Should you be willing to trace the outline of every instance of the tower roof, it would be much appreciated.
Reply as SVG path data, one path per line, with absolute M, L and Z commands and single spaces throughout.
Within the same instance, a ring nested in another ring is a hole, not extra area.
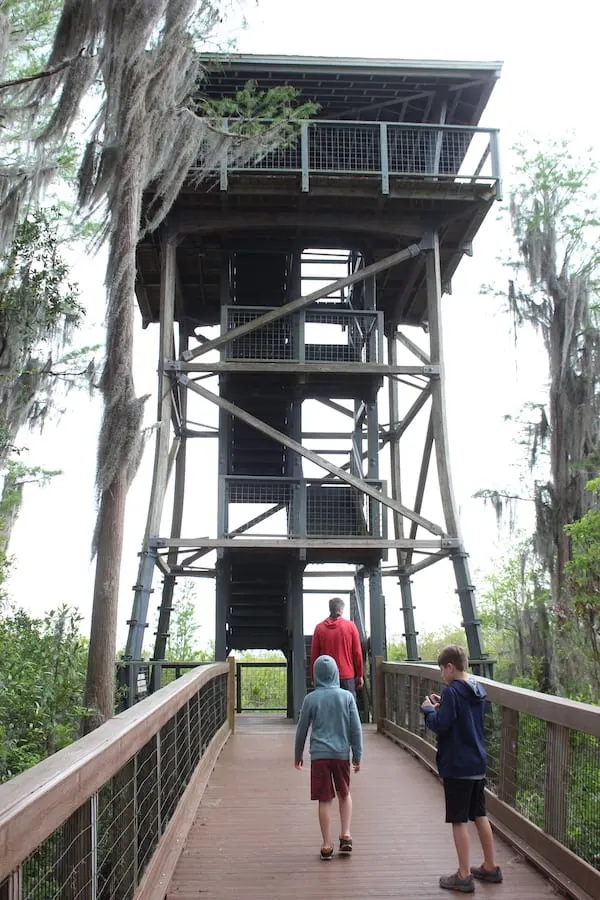
M 424 60 L 378 59 L 232 54 L 228 55 L 204 56 L 205 78 L 201 86 L 202 94 L 216 98 L 233 95 L 250 80 L 256 80 L 259 90 L 284 84 L 296 88 L 302 101 L 314 101 L 321 106 L 314 119 L 342 119 L 377 121 L 427 123 L 439 122 L 442 103 L 446 104 L 445 124 L 476 126 L 502 68 L 501 62 L 471 62 Z

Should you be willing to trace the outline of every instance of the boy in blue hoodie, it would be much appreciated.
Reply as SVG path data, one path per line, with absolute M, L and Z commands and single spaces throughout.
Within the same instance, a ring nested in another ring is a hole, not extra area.
M 314 664 L 314 676 L 315 690 L 306 696 L 303 702 L 296 731 L 294 758 L 295 769 L 302 769 L 304 748 L 309 727 L 311 727 L 310 745 L 311 767 L 311 799 L 318 801 L 318 815 L 323 841 L 320 853 L 321 860 L 330 860 L 334 854 L 331 830 L 332 803 L 337 791 L 341 826 L 339 842 L 340 853 L 352 852 L 352 839 L 350 829 L 352 813 L 352 801 L 350 793 L 350 751 L 352 751 L 352 764 L 355 772 L 359 772 L 362 753 L 362 729 L 355 699 L 351 693 L 340 688 L 339 671 L 335 661 L 331 656 L 323 655 L 317 658 Z
M 439 653 L 438 664 L 446 687 L 441 697 L 435 694 L 425 698 L 421 707 L 427 727 L 438 735 L 436 760 L 439 774 L 443 780 L 446 805 L 446 822 L 451 823 L 459 867 L 455 874 L 440 877 L 439 888 L 468 893 L 474 892 L 474 878 L 491 883 L 499 883 L 503 880 L 501 871 L 495 860 L 493 835 L 486 811 L 484 790 L 487 760 L 484 732 L 485 689 L 466 672 L 468 665 L 466 654 L 462 647 L 450 644 Z M 469 820 L 474 821 L 484 856 L 482 866 L 470 866 Z

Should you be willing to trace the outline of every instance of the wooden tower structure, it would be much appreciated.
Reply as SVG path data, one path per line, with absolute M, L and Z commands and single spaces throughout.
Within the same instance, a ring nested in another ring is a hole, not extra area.
M 212 183 L 195 186 L 192 171 L 161 232 L 149 236 L 139 245 L 137 295 L 145 325 L 160 322 L 159 405 L 154 477 L 125 659 L 140 660 L 155 568 L 164 576 L 154 658 L 163 659 L 175 580 L 187 576 L 216 578 L 216 657 L 223 660 L 232 649 L 282 649 L 288 660 L 289 714 L 297 714 L 306 684 L 303 602 L 310 574 L 332 579 L 352 573 L 351 610 L 373 657 L 385 654 L 384 573 L 399 583 L 409 659 L 419 659 L 411 589 L 412 578 L 427 566 L 449 559 L 453 565 L 471 662 L 486 668 L 474 598 L 450 479 L 444 399 L 440 301 L 489 208 L 501 195 L 497 132 L 477 125 L 499 73 L 499 64 L 234 56 L 211 63 L 203 89 L 212 97 L 232 96 L 252 78 L 262 88 L 286 83 L 298 88 L 300 100 L 319 103 L 317 117 L 301 126 L 296 141 L 235 167 L 224 157 Z M 211 437 L 219 443 L 216 470 L 201 473 L 206 484 L 218 481 L 213 534 L 182 533 L 185 488 L 194 473 L 186 471 L 188 441 Z M 161 520 L 172 468 L 173 498 L 171 533 L 161 533 Z M 438 518 L 422 514 L 427 485 L 435 476 Z M 218 428 L 199 426 L 198 402 L 218 410 Z M 304 424 L 317 403 L 324 412 L 318 431 Z M 418 474 L 409 476 L 403 461 L 419 452 Z M 415 338 L 415 329 L 428 335 L 428 347 Z M 377 402 L 388 411 L 383 425 Z M 392 564 L 381 567 L 392 551 Z

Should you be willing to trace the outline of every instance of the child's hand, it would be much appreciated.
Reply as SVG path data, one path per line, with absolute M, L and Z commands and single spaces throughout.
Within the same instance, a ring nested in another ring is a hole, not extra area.
M 353 766 L 354 772 L 357 773 L 359 772 L 361 767 L 361 763 L 359 762 L 354 762 L 354 760 L 352 764 Z
M 436 708 L 437 707 L 438 707 L 441 701 L 441 696 L 435 693 L 431 693 L 433 694 L 430 694 L 430 699 Z
M 428 696 L 426 696 L 423 701 L 421 705 L 421 709 L 435 709 L 436 705 L 434 701 Z
M 303 767 L 303 761 L 301 760 L 294 762 L 294 765 L 297 770 L 301 770 Z

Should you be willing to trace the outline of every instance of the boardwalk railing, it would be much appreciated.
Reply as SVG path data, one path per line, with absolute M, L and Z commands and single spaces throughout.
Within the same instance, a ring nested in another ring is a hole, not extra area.
M 288 139 L 283 147 L 251 156 L 242 164 L 224 156 L 221 164 L 220 181 L 221 190 L 228 190 L 228 175 L 235 172 L 299 173 L 303 192 L 310 191 L 310 178 L 314 175 L 378 176 L 383 194 L 390 194 L 390 179 L 396 177 L 415 179 L 449 181 L 460 183 L 485 183 L 495 185 L 497 197 L 501 200 L 501 180 L 497 129 L 460 126 L 358 121 L 331 121 L 317 120 L 301 124 L 298 135 Z M 233 132 L 245 126 L 236 120 L 224 120 L 223 129 Z
M 500 831 L 518 845 L 562 887 L 577 897 L 600 897 L 600 708 L 482 679 L 488 698 L 487 720 L 489 811 Z M 435 767 L 435 735 L 425 727 L 420 708 L 423 698 L 432 691 L 440 692 L 441 677 L 437 667 L 408 663 L 390 663 L 379 661 L 377 718 L 378 730 L 395 740 Z
M 261 712 L 266 713 L 287 712 L 287 662 L 252 661 L 254 662 L 236 662 L 236 712 Z
M 104 724 L 100 728 L 0 787 L 0 900 L 153 900 L 162 900 L 200 797 L 218 755 L 234 724 L 234 661 L 198 667 Z

